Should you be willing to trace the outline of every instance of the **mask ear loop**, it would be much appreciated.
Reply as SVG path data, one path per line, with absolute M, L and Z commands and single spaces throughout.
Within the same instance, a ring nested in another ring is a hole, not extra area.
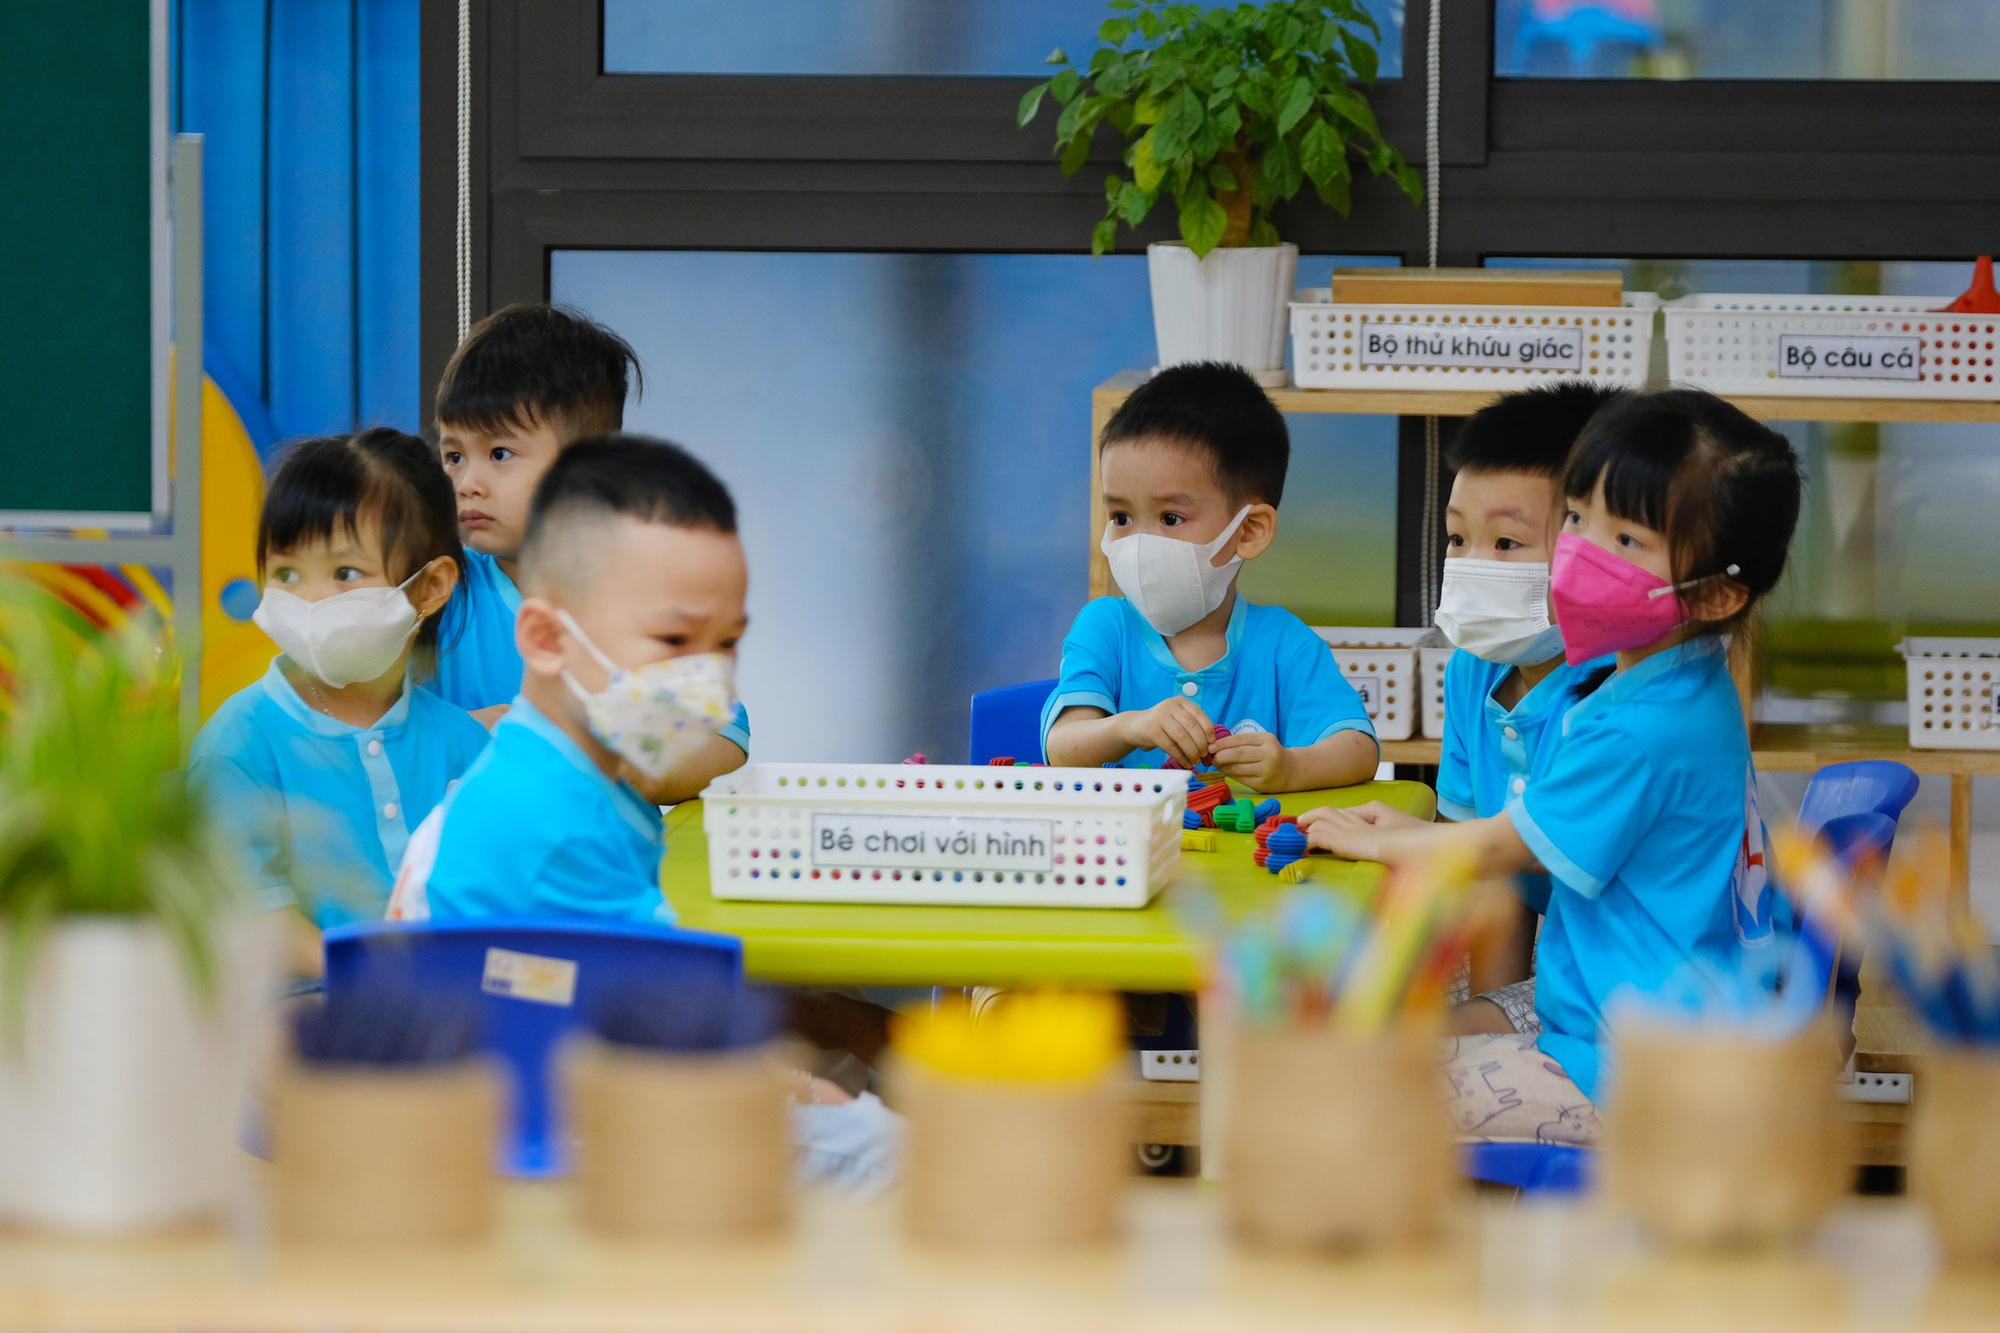
M 557 608 L 556 613 L 559 622 L 578 642 L 595 661 L 605 669 L 608 674 L 615 676 L 623 670 L 602 653 L 586 633 L 580 627 L 565 609 Z
M 1650 600 L 1672 593 L 1678 593 L 1701 585 L 1718 578 L 1733 578 L 1740 574 L 1740 566 L 1730 563 L 1723 572 L 1684 581 L 1680 583 L 1649 590 L 1646 597 Z

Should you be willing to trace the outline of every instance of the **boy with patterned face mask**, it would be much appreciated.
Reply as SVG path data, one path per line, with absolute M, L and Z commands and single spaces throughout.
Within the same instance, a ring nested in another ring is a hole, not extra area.
M 735 709 L 732 663 L 745 623 L 746 569 L 729 493 L 701 464 L 672 444 L 614 435 L 570 446 L 555 460 L 535 494 L 521 555 L 522 593 L 516 636 L 525 668 L 520 693 L 495 731 L 491 749 L 466 777 L 446 808 L 424 894 L 432 917 L 529 914 L 665 921 L 672 917 L 658 886 L 664 836 L 658 809 L 619 775 L 628 767 L 643 775 L 670 771 L 728 725 Z
M 1320 638 L 1287 610 L 1250 604 L 1236 590 L 1238 567 L 1271 546 L 1290 453 L 1284 418 L 1250 376 L 1232 365 L 1198 364 L 1169 367 L 1138 388 L 1106 426 L 1100 445 L 1100 469 L 1108 521 L 1101 544 L 1123 597 L 1095 599 L 1081 611 L 1064 643 L 1060 678 L 1041 717 L 1045 756 L 1051 764 L 1156 766 L 1168 758 L 1187 768 L 1210 764 L 1255 790 L 1273 793 L 1357 784 L 1374 774 L 1380 752 L 1364 706 Z

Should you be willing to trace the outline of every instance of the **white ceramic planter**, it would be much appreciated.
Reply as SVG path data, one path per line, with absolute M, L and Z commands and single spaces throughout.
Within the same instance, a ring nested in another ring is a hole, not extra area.
M 0 1037 L 0 1220 L 92 1234 L 141 1229 L 215 1216 L 227 1205 L 243 1156 L 237 1145 L 249 1096 L 273 1042 L 283 923 L 274 912 L 222 922 L 217 931 L 217 990 L 210 1005 L 199 1001 L 185 976 L 179 952 L 155 920 L 123 917 L 67 917 L 38 944 L 18 1041 Z
M 1183 242 L 1162 242 L 1148 245 L 1149 276 L 1160 367 L 1195 361 L 1221 361 L 1241 365 L 1268 388 L 1285 385 L 1284 358 L 1289 310 L 1296 275 L 1298 248 L 1290 243 L 1272 247 L 1217 248 L 1199 260 Z

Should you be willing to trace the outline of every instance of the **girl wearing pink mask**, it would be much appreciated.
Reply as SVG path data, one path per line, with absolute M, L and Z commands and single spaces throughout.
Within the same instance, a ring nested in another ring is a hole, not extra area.
M 1595 417 L 1572 451 L 1563 479 L 1568 509 L 1552 562 L 1550 593 L 1568 660 L 1576 664 L 1613 654 L 1616 667 L 1579 685 L 1549 769 L 1531 783 L 1518 778 L 1504 812 L 1490 818 L 1423 828 L 1380 828 L 1355 811 L 1316 810 L 1301 818 L 1311 846 L 1351 859 L 1396 862 L 1459 849 L 1492 878 L 1546 868 L 1554 884 L 1538 947 L 1537 1033 L 1457 1037 L 1450 1071 L 1460 1132 L 1488 1141 L 1592 1142 L 1604 1079 L 1606 1011 L 1620 994 L 1652 995 L 1696 976 L 1746 976 L 1746 954 L 1776 943 L 1746 726 L 1723 641 L 1780 579 L 1798 514 L 1801 486 L 1796 458 L 1786 438 L 1707 392 L 1674 390 L 1617 402 Z

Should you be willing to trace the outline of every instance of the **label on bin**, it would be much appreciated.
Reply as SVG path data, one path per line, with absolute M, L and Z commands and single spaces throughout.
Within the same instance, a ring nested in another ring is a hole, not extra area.
M 1779 336 L 1779 378 L 1828 378 L 1921 381 L 1920 356 L 1921 338 L 1914 336 L 1846 336 L 1788 334 Z
M 1360 364 L 1365 367 L 1523 369 L 1582 371 L 1584 330 L 1576 327 L 1458 327 L 1422 326 L 1364 320 L 1360 322 L 1357 336 Z
M 1055 868 L 1054 821 L 1047 819 L 964 816 L 921 816 L 846 814 L 814 814 L 812 822 L 812 866 L 1046 872 Z
M 574 960 L 536 955 L 489 946 L 486 952 L 481 988 L 485 992 L 533 1002 L 566 1007 L 574 1003 L 578 966 Z
M 1381 702 L 1381 689 L 1380 678 L 1376 676 L 1348 676 L 1348 683 L 1357 691 L 1363 703 L 1365 712 L 1372 718 L 1378 715 Z

